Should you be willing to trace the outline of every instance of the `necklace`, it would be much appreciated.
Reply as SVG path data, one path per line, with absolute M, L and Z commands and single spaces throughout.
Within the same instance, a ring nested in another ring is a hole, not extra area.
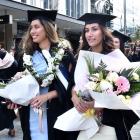
M 41 87 L 45 87 L 51 84 L 53 79 L 55 78 L 57 70 L 59 69 L 60 62 L 61 62 L 64 55 L 64 51 L 65 52 L 63 48 L 63 45 L 59 44 L 58 47 L 55 47 L 52 52 L 54 57 L 53 58 L 47 50 L 42 50 L 42 52 L 43 56 L 47 59 L 48 65 L 47 70 L 45 74 L 38 74 L 33 67 L 32 60 L 32 56 L 25 53 L 24 54 L 23 56 L 24 66 L 31 74 L 32 75 L 33 75 L 40 85 Z

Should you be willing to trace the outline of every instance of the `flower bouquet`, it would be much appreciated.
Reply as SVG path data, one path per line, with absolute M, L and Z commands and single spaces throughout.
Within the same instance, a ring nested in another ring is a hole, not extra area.
M 75 77 L 76 88 L 75 88 L 78 92 L 80 89 L 83 93 L 83 91 L 88 89 L 90 94 L 95 101 L 95 107 L 102 107 L 112 109 L 128 109 L 139 110 L 140 106 L 137 99 L 139 98 L 139 94 L 137 94 L 140 90 L 140 82 L 139 78 L 140 74 L 140 63 L 138 62 L 130 63 L 129 61 L 119 49 L 117 49 L 112 52 L 106 55 L 96 53 L 87 51 L 81 51 L 78 60 L 75 72 Z M 81 66 L 84 67 L 81 72 Z M 76 76 L 77 74 L 80 76 Z M 101 93 L 103 94 L 98 94 Z
M 15 103 L 26 106 L 30 103 L 28 102 L 39 93 L 39 86 L 37 82 L 34 78 L 29 72 L 25 70 L 24 72 L 19 72 L 6 84 L 2 82 L 0 82 L 0 96 L 8 99 Z
M 96 104 L 95 103 L 95 107 L 101 107 L 113 109 L 136 109 L 136 107 L 131 105 L 132 102 L 135 102 L 131 99 L 139 92 L 140 92 L 140 67 L 138 64 L 137 67 L 131 68 L 124 68 L 119 71 L 121 72 L 110 71 L 106 70 L 106 66 L 107 67 L 103 62 L 102 59 L 97 68 L 94 68 L 93 65 L 88 57 L 86 57 L 86 62 L 88 66 L 89 72 L 89 73 L 88 77 L 89 81 L 85 86 L 86 90 L 89 90 L 89 92 L 93 99 L 95 99 L 98 103 L 102 104 L 100 106 Z M 94 94 L 95 92 L 95 96 Z
M 75 71 L 75 82 L 76 84 L 75 89 L 80 97 L 84 99 L 86 95 L 86 97 L 93 98 L 95 101 L 95 107 L 99 107 L 115 109 L 132 109 L 137 115 L 139 114 L 135 111 L 134 104 L 128 105 L 128 103 L 133 102 L 132 98 L 135 94 L 135 93 L 139 91 L 140 88 L 139 83 L 139 77 L 140 73 L 139 67 L 140 69 L 140 63 L 135 63 L 135 65 L 129 62 L 129 61 L 119 49 L 117 49 L 112 52 L 106 55 L 87 51 L 80 51 Z M 72 108 L 72 109 L 68 111 L 60 116 L 58 118 L 54 126 L 56 128 L 65 131 L 71 130 L 70 131 L 82 130 L 86 134 L 89 139 L 91 137 L 98 131 L 99 127 L 97 124 L 96 117 L 97 116 L 93 116 L 89 118 L 85 117 L 84 115 L 79 113 L 75 108 Z M 137 88 L 137 91 L 136 90 L 136 89 L 133 85 L 134 83 Z M 122 97 L 117 95 L 123 95 Z M 88 122 L 90 118 L 91 122 Z M 62 124 L 66 124 L 67 125 L 62 125 Z M 73 117 L 71 117 L 71 113 Z M 89 92 L 84 92 L 87 91 Z M 74 121 L 77 120 L 79 121 Z

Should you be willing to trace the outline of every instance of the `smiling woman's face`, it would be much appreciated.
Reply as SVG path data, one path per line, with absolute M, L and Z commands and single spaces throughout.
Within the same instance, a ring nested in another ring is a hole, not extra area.
M 102 45 L 103 38 L 103 34 L 100 27 L 98 23 L 93 23 L 91 24 L 87 24 L 85 27 L 85 37 L 90 47 L 94 48 L 95 46 L 95 48 Z
M 45 30 L 43 26 L 40 22 L 39 20 L 33 20 L 31 23 L 31 27 L 30 34 L 33 40 L 33 42 L 37 43 L 41 44 L 40 43 L 46 39 L 46 35 Z

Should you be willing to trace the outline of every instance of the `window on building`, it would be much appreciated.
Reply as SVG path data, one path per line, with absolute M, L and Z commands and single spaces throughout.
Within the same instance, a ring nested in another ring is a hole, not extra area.
M 79 18 L 82 14 L 83 16 L 84 10 L 84 3 L 83 5 L 84 1 L 82 0 L 77 0 L 77 18 Z
M 21 2 L 26 3 L 26 0 L 21 0 Z
M 70 10 L 71 12 L 70 5 L 70 0 L 66 0 L 66 15 L 70 16 Z
M 57 10 L 58 8 L 58 0 L 44 0 L 44 8 L 46 9 L 50 9 Z
M 84 5 L 83 4 L 83 0 L 66 0 L 66 15 L 77 18 L 81 16 L 83 13 Z
M 32 0 L 30 1 L 32 6 L 36 6 L 36 0 Z

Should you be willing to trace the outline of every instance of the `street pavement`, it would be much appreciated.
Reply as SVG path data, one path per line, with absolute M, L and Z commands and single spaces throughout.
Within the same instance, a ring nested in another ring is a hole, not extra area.
M 133 140 L 140 140 L 140 121 L 135 125 L 134 125 L 131 131 L 132 139 Z
M 3 131 L 0 131 L 0 140 L 22 140 L 22 135 L 23 137 L 21 128 L 19 118 L 17 118 L 14 122 L 14 124 L 16 132 L 16 136 L 14 137 L 12 137 L 8 136 L 8 129 L 4 129 Z
M 0 140 L 22 140 L 22 131 L 20 126 L 20 122 L 19 119 L 17 119 L 14 121 L 16 132 L 16 136 L 14 137 L 10 137 L 7 135 L 8 131 L 8 129 L 6 129 L 2 131 L 0 131 Z M 132 139 L 135 140 L 140 140 L 140 120 L 132 129 L 131 131 Z

